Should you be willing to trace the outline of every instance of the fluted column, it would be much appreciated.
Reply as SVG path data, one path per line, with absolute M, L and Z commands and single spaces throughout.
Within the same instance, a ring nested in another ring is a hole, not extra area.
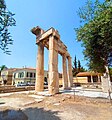
M 36 73 L 36 78 L 35 91 L 39 92 L 43 91 L 44 87 L 44 47 L 42 43 L 39 43 L 38 45 L 38 49 L 37 60 Z
M 71 57 L 69 55 L 68 60 L 68 86 L 71 87 L 73 86 L 73 79 L 72 70 Z
M 57 40 L 53 37 L 55 36 L 50 36 L 49 39 L 49 76 L 48 87 L 50 94 L 54 94 L 59 92 L 59 82 L 58 67 L 58 53 L 57 48 L 58 50 Z
M 66 55 L 64 55 L 66 54 L 62 55 L 62 59 L 63 69 L 62 77 L 63 87 L 64 89 L 68 88 L 68 83 L 67 70 L 67 66 Z

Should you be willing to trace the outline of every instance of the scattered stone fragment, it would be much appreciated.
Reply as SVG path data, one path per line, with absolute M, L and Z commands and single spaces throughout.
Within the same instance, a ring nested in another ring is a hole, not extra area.
M 39 103 L 43 101 L 43 99 L 35 99 L 36 102 Z
M 54 103 L 56 104 L 52 104 L 57 106 L 61 104 L 59 103 Z

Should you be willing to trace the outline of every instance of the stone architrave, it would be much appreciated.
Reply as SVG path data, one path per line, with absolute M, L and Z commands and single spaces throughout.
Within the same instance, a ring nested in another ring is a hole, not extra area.
M 44 47 L 42 43 L 40 43 L 38 44 L 38 48 L 37 61 L 36 74 L 36 81 L 35 90 L 36 92 L 40 92 L 43 91 L 44 87 Z
M 67 70 L 67 63 L 66 59 L 67 59 L 65 54 L 63 55 L 62 56 L 63 71 L 62 76 L 63 88 L 66 89 L 68 88 L 68 83 Z
M 72 87 L 73 85 L 73 79 L 72 74 L 72 70 L 71 57 L 69 55 L 68 60 L 68 87 Z

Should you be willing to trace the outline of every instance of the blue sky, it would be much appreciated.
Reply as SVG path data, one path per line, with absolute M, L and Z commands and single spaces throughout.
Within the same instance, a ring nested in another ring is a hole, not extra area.
M 14 41 L 13 45 L 9 47 L 12 52 L 10 56 L 5 54 L 0 50 L 0 65 L 5 65 L 10 68 L 17 67 L 24 67 L 22 66 L 31 67 L 36 67 L 37 46 L 35 43 L 36 42 L 36 38 L 35 37 L 30 31 L 33 27 L 38 26 L 39 26 L 45 30 L 50 29 L 48 28 L 53 27 L 59 31 L 62 40 L 68 48 L 68 50 L 71 56 L 73 61 L 75 56 L 81 61 L 81 65 L 87 68 L 85 64 L 86 64 L 86 61 L 84 61 L 84 57 L 82 52 L 83 48 L 81 47 L 81 43 L 76 41 L 76 37 L 75 33 L 74 28 L 80 26 L 79 18 L 76 11 L 78 11 L 79 7 L 83 6 L 86 0 L 6 0 L 6 2 L 8 9 L 9 10 L 15 14 L 14 18 L 16 19 L 16 25 L 15 27 L 11 27 L 10 30 L 12 37 Z M 44 63 L 46 71 L 48 68 L 48 50 L 45 50 L 45 61 Z M 60 55 L 59 56 L 59 62 L 58 69 L 61 73 L 62 69 L 62 59 Z

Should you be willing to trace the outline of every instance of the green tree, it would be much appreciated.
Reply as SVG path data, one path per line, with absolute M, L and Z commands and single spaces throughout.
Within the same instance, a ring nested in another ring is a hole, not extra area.
M 0 71 L 5 70 L 3 69 L 7 69 L 6 65 L 2 65 L 1 67 L 0 65 Z
M 78 72 L 80 72 L 81 68 L 81 64 L 79 59 L 78 61 Z
M 77 63 L 77 60 L 76 55 L 73 62 L 73 65 L 72 70 L 73 76 L 75 76 L 80 72 L 85 72 L 86 71 L 81 65 L 81 63 L 79 59 Z
M 14 14 L 7 10 L 7 8 L 4 0 L 0 0 L 0 49 L 3 50 L 4 53 L 9 54 L 10 54 L 11 51 L 9 51 L 9 45 L 13 44 L 13 41 L 11 36 L 9 30 L 8 30 L 10 26 L 15 26 L 16 22 L 14 18 L 13 19 Z
M 83 72 L 87 71 L 82 65 L 81 67 L 81 63 L 79 59 L 78 61 L 78 69 L 77 67 L 78 71 L 79 74 L 79 72 Z
M 110 77 L 109 70 L 109 66 L 111 66 L 112 64 L 112 1 L 105 1 L 102 3 L 99 2 L 99 0 L 96 0 L 93 4 L 91 0 L 87 0 L 86 6 L 81 9 L 82 8 L 80 8 L 78 13 L 81 19 L 82 25 L 78 28 L 74 30 L 76 30 L 77 38 L 78 41 L 82 41 L 83 45 L 85 48 L 83 52 L 85 56 L 85 58 L 89 61 L 88 63 L 89 69 L 100 72 L 105 73 L 103 72 L 107 73 L 105 75 L 107 78 L 108 83 L 109 87 L 109 90 L 111 90 Z
M 73 69 L 72 70 L 73 76 L 76 76 L 77 72 L 78 74 L 77 67 L 77 60 L 76 55 L 73 62 L 73 68 L 72 66 Z
M 75 55 L 74 62 L 73 61 L 74 64 L 74 68 L 77 69 L 77 59 Z
M 112 83 L 112 67 L 110 67 L 109 70 L 111 81 Z
M 85 48 L 83 52 L 85 56 L 85 58 L 89 61 L 88 64 L 89 68 L 92 70 L 100 72 L 105 72 L 107 67 L 112 64 L 112 28 L 112 4 L 111 0 L 110 2 L 104 1 L 106 2 L 101 3 L 97 0 L 96 0 L 93 4 L 91 0 L 87 0 L 86 6 L 82 8 L 79 9 L 78 14 L 80 17 L 82 24 L 79 28 L 75 29 L 78 41 L 82 41 L 83 45 Z
M 80 72 L 86 72 L 87 70 L 82 66 L 81 65 Z

